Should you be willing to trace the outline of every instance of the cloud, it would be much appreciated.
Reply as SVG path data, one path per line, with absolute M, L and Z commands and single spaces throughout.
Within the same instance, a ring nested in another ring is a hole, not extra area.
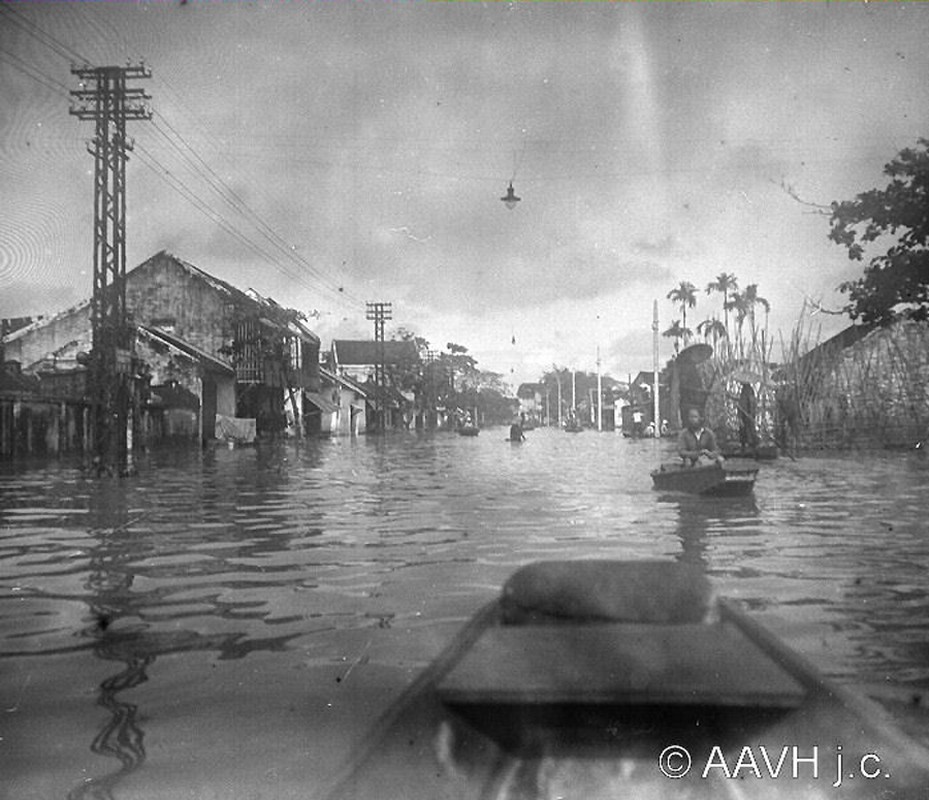
M 653 257 L 668 257 L 679 254 L 681 249 L 675 236 L 670 234 L 658 239 L 649 239 L 645 238 L 636 240 L 632 242 L 632 248 L 634 252 L 647 254 Z
M 91 293 L 90 280 L 88 279 L 87 291 L 83 293 L 70 286 L 57 284 L 53 282 L 42 283 L 14 280 L 4 285 L 0 297 L 0 318 L 43 315 L 49 316 L 71 307 L 88 298 Z
M 800 208 L 772 183 L 784 176 L 817 202 L 848 198 L 881 182 L 880 168 L 902 146 L 913 143 L 926 110 L 925 4 L 715 4 L 244 4 L 127 4 L 97 3 L 75 15 L 48 4 L 30 4 L 21 11 L 57 39 L 102 61 L 121 40 L 120 57 L 146 55 L 157 123 L 130 126 L 139 146 L 128 164 L 129 267 L 164 248 L 224 279 L 306 310 L 320 310 L 319 327 L 367 332 L 363 300 L 393 301 L 397 325 L 419 326 L 440 344 L 455 340 L 479 353 L 483 366 L 504 371 L 516 354 L 509 342 L 515 325 L 520 354 L 513 366 L 589 361 L 595 341 L 608 351 L 618 374 L 651 367 L 651 300 L 658 297 L 663 323 L 674 317 L 666 292 L 683 279 L 701 290 L 693 321 L 719 305 L 701 291 L 721 271 L 733 272 L 772 300 L 772 327 L 793 325 L 805 290 L 832 306 L 836 284 L 860 270 L 826 239 L 826 224 Z M 15 314 L 28 304 L 72 303 L 90 291 L 93 165 L 83 146 L 91 128 L 61 112 L 61 97 L 16 72 L 4 76 L 12 101 L 0 135 L 8 146 L 0 160 L 8 234 L 0 243 L 0 300 Z M 199 211 L 146 167 L 143 148 L 240 234 L 271 254 L 271 262 Z M 67 82 L 67 66 L 51 51 L 41 60 L 1 28 L 5 48 Z M 233 207 L 243 200 L 308 266 L 301 265 L 272 245 L 253 218 Z M 220 197 L 183 157 L 189 145 L 226 184 Z M 522 202 L 511 212 L 499 200 L 511 178 Z M 165 120 L 184 137 L 175 140 Z
M 613 368 L 621 370 L 625 366 L 628 370 L 630 365 L 639 365 L 633 373 L 643 370 L 650 370 L 653 360 L 654 333 L 645 326 L 625 333 L 611 340 L 604 349 L 604 361 Z M 622 380 L 625 376 L 619 370 L 615 376 Z

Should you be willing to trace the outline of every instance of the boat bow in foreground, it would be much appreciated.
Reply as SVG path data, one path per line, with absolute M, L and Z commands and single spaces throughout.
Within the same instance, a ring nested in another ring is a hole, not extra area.
M 929 780 L 929 752 L 896 729 L 884 709 L 828 681 L 816 669 L 728 601 L 715 599 L 703 573 L 678 562 L 537 562 L 520 570 L 509 579 L 500 598 L 481 610 L 383 718 L 343 771 L 331 797 L 355 800 L 469 798 L 492 800 L 587 798 L 713 798 L 818 799 L 925 798 Z

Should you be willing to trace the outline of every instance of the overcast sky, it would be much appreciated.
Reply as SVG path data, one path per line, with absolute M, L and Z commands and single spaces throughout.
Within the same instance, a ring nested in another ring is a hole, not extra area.
M 701 290 L 688 327 L 719 311 L 719 299 L 702 291 L 719 272 L 732 272 L 770 301 L 772 335 L 795 327 L 805 296 L 834 309 L 843 302 L 835 287 L 862 270 L 828 239 L 828 220 L 788 195 L 782 183 L 810 202 L 828 203 L 886 183 L 882 165 L 929 131 L 929 3 L 606 3 L 188 2 L 17 2 L 0 5 L 0 317 L 55 313 L 89 296 L 92 288 L 93 159 L 86 150 L 94 125 L 68 114 L 72 62 L 99 66 L 144 61 L 153 78 L 132 83 L 151 94 L 152 121 L 128 123 L 136 147 L 127 169 L 129 268 L 164 248 L 214 275 L 308 313 L 321 339 L 372 337 L 365 301 L 393 302 L 388 333 L 403 325 L 442 350 L 449 341 L 468 347 L 481 368 L 500 372 L 515 385 L 555 365 L 593 371 L 599 346 L 604 371 L 620 379 L 652 365 L 652 302 L 658 298 L 662 331 L 680 314 L 665 295 L 682 280 Z M 831 335 L 847 322 L 821 313 L 810 320 Z M 521 202 L 511 211 L 500 200 L 511 179 Z M 674 352 L 670 339 L 661 339 L 662 360 Z

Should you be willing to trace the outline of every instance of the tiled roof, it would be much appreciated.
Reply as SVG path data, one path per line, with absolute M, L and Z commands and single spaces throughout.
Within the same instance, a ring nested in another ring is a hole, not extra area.
M 161 251 L 129 272 L 143 268 L 148 263 L 160 258 L 169 259 L 191 275 L 202 281 L 219 293 L 223 294 L 238 302 L 257 306 L 267 312 L 270 317 L 267 321 L 273 325 L 282 325 L 280 314 L 294 311 L 282 306 L 272 299 L 264 297 L 253 289 L 241 290 L 231 284 L 208 273 L 196 266 L 166 251 Z M 291 333 L 312 340 L 318 344 L 321 340 L 301 320 L 287 320 L 287 327 Z
M 350 365 L 372 365 L 378 363 L 393 365 L 415 362 L 419 360 L 418 352 L 414 343 L 409 341 L 386 341 L 382 343 L 366 340 L 333 340 L 332 348 L 335 364 L 343 366 Z M 379 357 L 379 352 L 383 352 L 383 362 Z
M 4 338 L 4 342 L 11 342 L 23 337 L 36 330 L 39 330 L 52 324 L 57 321 L 68 317 L 90 307 L 91 303 L 89 298 L 69 308 L 51 315 L 47 315 L 43 317 L 39 317 L 29 325 L 19 328 L 13 332 L 8 334 Z

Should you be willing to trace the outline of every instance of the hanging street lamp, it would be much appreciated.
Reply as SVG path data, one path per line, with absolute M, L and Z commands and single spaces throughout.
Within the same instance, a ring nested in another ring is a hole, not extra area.
M 512 181 L 510 181 L 506 195 L 499 199 L 507 206 L 507 208 L 512 210 L 521 199 L 521 198 L 515 195 Z

